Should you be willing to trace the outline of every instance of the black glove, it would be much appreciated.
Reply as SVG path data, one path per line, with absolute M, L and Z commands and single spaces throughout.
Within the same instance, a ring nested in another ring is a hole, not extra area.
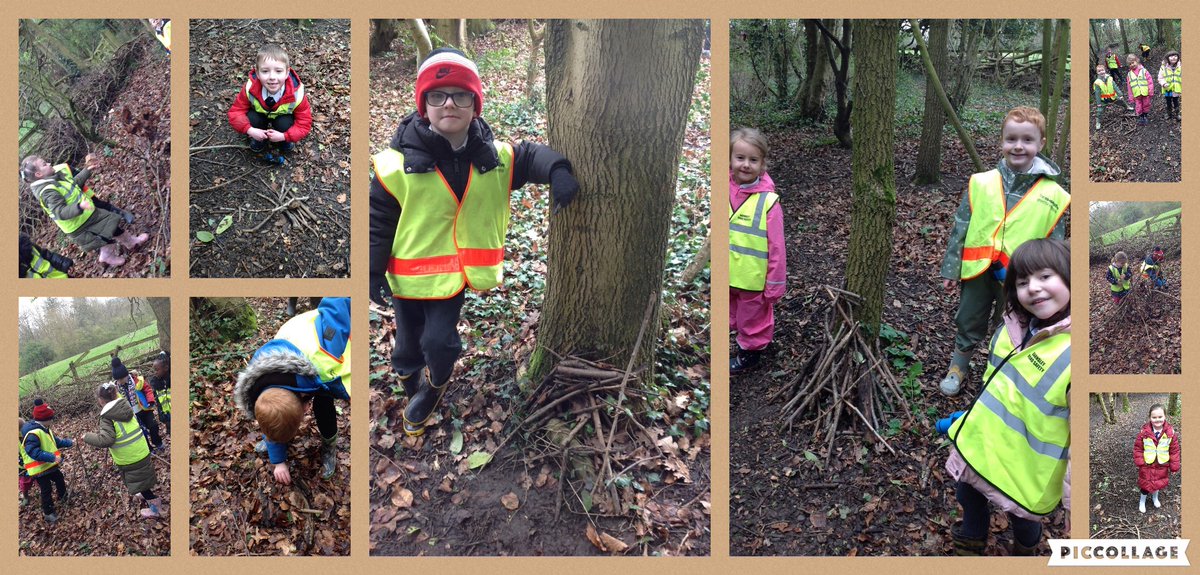
M 388 282 L 385 275 L 379 275 L 370 277 L 370 290 L 369 297 L 371 301 L 381 306 L 390 307 L 390 300 L 393 296 Z
M 553 203 L 552 213 L 556 213 L 567 206 L 573 201 L 579 190 L 579 184 L 568 168 L 564 166 L 559 166 L 552 171 L 550 175 L 551 196 Z
M 73 265 L 73 261 L 71 259 L 53 252 L 46 253 L 46 258 L 54 268 L 65 273 Z

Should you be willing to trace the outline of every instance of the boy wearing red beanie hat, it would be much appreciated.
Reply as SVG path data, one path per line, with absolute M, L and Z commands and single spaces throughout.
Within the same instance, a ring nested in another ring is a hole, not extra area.
M 69 498 L 64 476 L 58 466 L 62 460 L 61 449 L 73 447 L 74 443 L 71 439 L 55 437 L 46 424 L 54 418 L 54 410 L 41 398 L 35 398 L 32 413 L 33 421 L 26 422 L 21 429 L 22 441 L 20 455 L 25 472 L 38 483 L 39 487 L 44 518 L 49 524 L 58 520 L 51 491 L 52 487 L 57 490 L 59 503 L 65 503 Z
M 505 234 L 509 220 L 509 192 L 528 183 L 549 184 L 555 212 L 572 202 L 579 188 L 568 159 L 546 146 L 526 141 L 513 145 L 495 140 L 491 129 L 481 117 L 484 96 L 477 68 L 463 53 L 450 47 L 432 51 L 419 66 L 415 91 L 417 111 L 402 120 L 387 150 L 374 155 L 370 200 L 370 298 L 380 306 L 390 302 L 395 312 L 395 341 L 391 362 L 409 399 L 404 414 L 404 431 L 411 436 L 420 435 L 450 382 L 453 367 L 463 348 L 457 329 L 466 287 L 485 292 L 501 283 Z
M 248 136 L 252 152 L 261 152 L 268 163 L 281 165 L 287 162 L 283 154 L 292 150 L 295 144 L 309 134 L 312 124 L 312 113 L 304 87 L 295 71 L 291 68 L 288 54 L 280 47 L 271 43 L 258 50 L 255 70 L 251 71 L 244 87 L 238 94 L 228 113 L 229 124 L 237 131 Z M 276 149 L 276 154 L 270 149 L 273 144 Z

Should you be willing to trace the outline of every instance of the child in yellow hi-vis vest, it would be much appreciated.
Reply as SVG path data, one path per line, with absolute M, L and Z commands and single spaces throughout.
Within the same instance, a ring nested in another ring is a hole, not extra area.
M 956 555 L 981 555 L 986 548 L 990 521 L 990 506 L 1007 513 L 1013 532 L 1012 555 L 1034 555 L 1041 540 L 1042 518 L 1058 509 L 1060 502 L 1069 510 L 1069 482 L 1070 414 L 1068 393 L 1071 379 L 1070 250 L 1065 240 L 1038 239 L 1025 242 L 1014 252 L 1004 284 L 1005 304 L 1004 324 L 992 338 L 984 388 L 970 408 L 949 425 L 948 434 L 953 443 L 945 468 L 956 481 L 956 498 L 962 507 L 962 520 L 951 528 Z
M 401 121 L 388 149 L 374 155 L 370 197 L 370 299 L 378 305 L 391 305 L 395 313 L 395 336 L 391 362 L 409 400 L 404 413 L 404 432 L 411 436 L 420 436 L 450 383 L 454 366 L 463 349 L 457 327 L 467 287 L 483 292 L 501 284 L 505 235 L 509 219 L 509 192 L 530 183 L 549 183 L 555 212 L 571 203 L 579 189 L 569 161 L 553 149 L 530 141 L 512 145 L 496 140 L 489 126 L 481 117 L 484 93 L 476 65 L 461 52 L 450 47 L 432 51 L 419 66 L 415 88 L 417 111 Z
M 32 413 L 32 421 L 26 422 L 22 429 L 21 460 L 26 473 L 38 483 L 40 492 L 43 515 L 47 524 L 58 521 L 52 489 L 57 492 L 58 503 L 65 504 L 69 499 L 65 478 L 59 466 L 63 459 L 61 449 L 73 447 L 74 443 L 71 439 L 57 437 L 49 428 L 49 422 L 54 419 L 55 411 L 41 398 L 35 398 Z
M 1095 69 L 1096 79 L 1093 83 L 1093 96 L 1095 104 L 1095 129 L 1101 129 L 1101 118 L 1108 107 L 1122 99 L 1121 92 L 1114 79 L 1108 72 L 1106 67 L 1102 64 L 1098 64 Z
M 1152 100 L 1154 93 L 1154 83 L 1148 70 L 1143 66 L 1139 57 L 1133 54 L 1128 54 L 1126 58 L 1128 64 L 1127 83 L 1127 91 L 1129 100 L 1135 104 L 1135 112 L 1138 117 L 1138 125 L 1148 125 L 1149 121 L 1148 116 L 1151 110 Z
M 1180 113 L 1182 73 L 1179 53 L 1171 50 L 1160 65 L 1158 73 L 1158 82 L 1161 87 L 1166 105 L 1169 118 L 1180 120 Z
M 161 518 L 161 499 L 152 491 L 156 484 L 156 470 L 148 441 L 128 402 L 119 395 L 116 383 L 109 382 L 100 386 L 96 395 L 98 403 L 102 406 L 98 417 L 97 431 L 84 434 L 81 439 L 89 445 L 99 448 L 107 448 L 113 461 L 121 475 L 124 483 L 130 493 L 139 495 L 147 504 L 147 508 L 141 510 L 140 515 L 146 519 Z
M 1146 513 L 1147 496 L 1152 496 L 1152 502 L 1155 508 L 1161 507 L 1159 492 L 1168 486 L 1170 474 L 1181 472 L 1181 445 L 1176 431 L 1166 420 L 1166 410 L 1162 404 L 1153 404 L 1148 413 L 1148 420 L 1135 439 L 1133 447 L 1133 459 L 1138 471 L 1138 486 L 1140 491 L 1139 512 Z
M 1112 300 L 1114 304 L 1118 304 L 1130 293 L 1133 271 L 1129 263 L 1127 254 L 1123 251 L 1118 251 L 1114 256 L 1106 274 L 1106 278 L 1110 286 Z
M 1001 287 L 1012 252 L 1024 242 L 1045 237 L 1064 238 L 1065 230 L 1061 219 L 1068 209 L 1070 196 L 1057 182 L 1061 175 L 1059 167 L 1039 153 L 1045 144 L 1045 119 L 1037 109 L 1023 106 L 1012 109 L 1005 117 L 1001 132 L 1001 159 L 994 170 L 973 175 L 959 205 L 941 268 L 944 289 L 949 292 L 960 286 L 960 301 L 955 320 L 957 330 L 954 348 L 947 373 L 939 385 L 941 393 L 951 396 L 958 394 L 969 372 L 969 362 L 977 346 L 1001 320 Z

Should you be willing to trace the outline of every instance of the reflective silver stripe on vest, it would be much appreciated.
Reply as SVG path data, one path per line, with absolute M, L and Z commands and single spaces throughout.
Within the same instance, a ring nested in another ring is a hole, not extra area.
M 1050 382 L 1041 394 L 1029 384 L 1012 363 L 1005 363 L 1000 370 L 1002 374 L 1012 381 L 1023 397 L 1035 405 L 1040 412 L 1046 416 L 1066 419 L 1069 415 L 1069 408 L 1056 406 L 1049 402 L 1045 396 L 1053 387 L 1054 382 L 1070 367 L 1070 346 L 1055 360 L 1042 377 L 1044 381 Z M 992 353 L 990 360 L 992 367 L 998 364 L 1004 359 Z
M 763 259 L 767 259 L 768 255 L 766 251 L 757 250 L 746 247 L 734 245 L 730 245 L 730 251 Z
M 142 434 L 140 426 L 135 425 L 132 432 L 123 432 L 124 425 L 114 421 L 114 426 L 118 434 L 114 443 L 113 448 L 119 448 L 124 447 L 134 442 L 142 437 Z
M 984 392 L 977 401 L 995 414 L 1010 428 L 1024 437 L 1031 449 L 1040 454 L 1061 460 L 1069 459 L 1069 447 L 1063 447 L 1042 441 L 1031 435 L 1025 424 L 1021 419 L 1009 412 L 1000 399 L 991 394 L 989 390 Z
M 730 231 L 736 231 L 759 237 L 767 237 L 767 231 L 764 229 L 760 229 L 764 210 L 766 204 L 767 196 L 766 192 L 757 193 L 758 197 L 758 201 L 755 208 L 755 213 L 750 227 L 737 224 L 730 223 Z M 757 255 L 757 252 L 746 254 L 749 255 Z M 765 252 L 762 251 L 764 259 L 766 256 Z M 747 253 L 745 252 L 739 251 L 739 253 Z
M 48 261 L 41 257 L 37 250 L 33 250 L 33 258 L 29 270 L 38 277 L 45 277 L 46 274 L 50 272 L 52 267 Z

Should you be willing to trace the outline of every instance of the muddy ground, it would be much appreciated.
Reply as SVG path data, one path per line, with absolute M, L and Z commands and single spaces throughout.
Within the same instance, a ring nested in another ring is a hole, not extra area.
M 1135 113 L 1117 104 L 1109 106 L 1101 120 L 1101 130 L 1095 128 L 1095 102 L 1089 109 L 1089 179 L 1094 182 L 1181 182 L 1181 150 L 1182 120 L 1168 118 L 1165 99 L 1161 94 L 1161 86 L 1157 84 L 1157 76 L 1160 65 L 1167 49 L 1157 48 L 1151 51 L 1151 58 L 1145 64 L 1156 84 L 1148 125 L 1138 127 Z M 1127 91 L 1123 91 L 1123 99 L 1128 97 Z M 1184 106 L 1180 105 L 1181 117 Z

